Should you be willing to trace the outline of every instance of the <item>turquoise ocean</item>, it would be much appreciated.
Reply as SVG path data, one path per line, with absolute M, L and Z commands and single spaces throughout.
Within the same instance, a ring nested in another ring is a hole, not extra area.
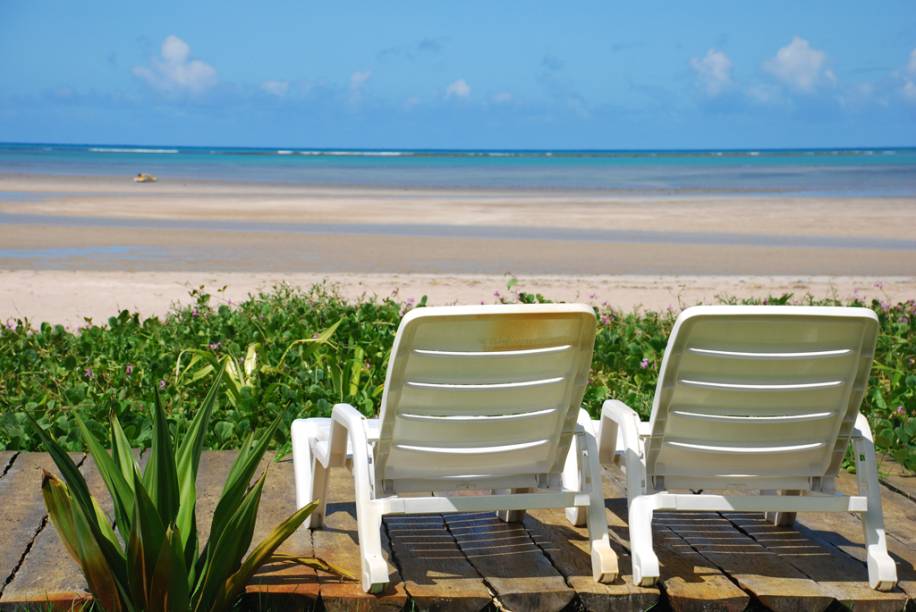
M 141 171 L 167 179 L 273 183 L 310 186 L 413 189 L 584 191 L 640 196 L 666 196 L 720 194 L 850 197 L 916 196 L 916 147 L 892 148 L 757 150 L 366 150 L 347 149 L 199 147 L 86 144 L 41 144 L 0 143 L 0 174 L 132 176 Z

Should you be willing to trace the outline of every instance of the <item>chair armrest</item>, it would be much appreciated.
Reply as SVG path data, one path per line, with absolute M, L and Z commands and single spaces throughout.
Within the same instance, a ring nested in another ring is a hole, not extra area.
M 852 438 L 857 438 L 867 440 L 873 443 L 873 436 L 867 419 L 864 414 L 858 413 L 852 432 Z
M 347 458 L 348 450 L 353 453 L 359 452 L 366 453 L 367 439 L 366 417 L 350 404 L 341 403 L 334 405 L 332 410 L 329 446 L 330 451 L 329 466 L 344 466 Z
M 629 448 L 634 450 L 640 448 L 640 417 L 634 410 L 619 400 L 607 400 L 603 405 L 598 429 L 599 447 L 599 458 L 601 463 L 606 466 L 616 463 L 618 448 L 621 452 Z

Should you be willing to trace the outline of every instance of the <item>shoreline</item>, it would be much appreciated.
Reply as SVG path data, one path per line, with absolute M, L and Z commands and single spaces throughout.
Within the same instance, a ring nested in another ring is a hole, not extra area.
M 619 310 L 680 308 L 699 303 L 717 303 L 717 297 L 756 298 L 792 293 L 799 299 L 809 293 L 817 297 L 876 299 L 892 302 L 916 299 L 916 276 L 890 277 L 765 276 L 569 275 L 519 275 L 513 289 L 507 289 L 509 274 L 252 274 L 233 272 L 117 272 L 0 270 L 0 321 L 27 317 L 36 325 L 43 321 L 71 326 L 83 325 L 85 316 L 100 324 L 123 309 L 140 312 L 142 316 L 165 315 L 173 304 L 191 304 L 190 291 L 203 285 L 210 294 L 213 305 L 242 302 L 249 294 L 269 289 L 280 282 L 304 289 L 327 281 L 347 300 L 396 296 L 400 301 L 418 300 L 426 294 L 430 305 L 494 303 L 502 296 L 511 296 L 514 291 L 543 294 L 546 298 L 559 301 L 580 301 L 596 305 L 606 302 Z

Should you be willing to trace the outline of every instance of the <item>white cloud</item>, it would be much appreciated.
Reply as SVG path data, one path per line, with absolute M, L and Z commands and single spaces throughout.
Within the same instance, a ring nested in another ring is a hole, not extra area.
M 451 97 L 468 98 L 471 92 L 471 88 L 467 82 L 463 79 L 459 79 L 449 84 L 446 90 L 446 97 L 449 98 Z
M 162 43 L 160 57 L 152 58 L 149 66 L 137 66 L 133 68 L 133 74 L 139 77 L 152 87 L 165 93 L 189 93 L 193 95 L 200 94 L 214 86 L 218 80 L 216 70 L 210 65 L 200 60 L 190 58 L 190 46 L 176 35 L 169 35 Z
M 916 83 L 912 80 L 907 80 L 904 84 L 902 90 L 903 95 L 907 102 L 911 103 L 916 104 Z
M 371 76 L 371 71 L 355 71 L 350 78 L 350 90 L 352 94 L 358 94 Z
M 827 55 L 823 51 L 813 48 L 808 41 L 796 35 L 789 44 L 779 49 L 775 57 L 765 62 L 764 69 L 789 87 L 799 92 L 808 93 L 814 92 L 818 86 L 826 82 L 834 83 L 836 78 L 833 72 L 826 68 Z
M 510 103 L 513 99 L 512 93 L 507 92 L 499 92 L 492 96 L 492 101 L 497 104 L 506 104 Z
M 916 104 L 916 49 L 913 49 L 910 53 L 903 80 L 903 84 L 901 88 L 901 92 L 905 101 L 912 104 Z
M 421 101 L 419 97 L 415 96 L 410 96 L 404 101 L 403 106 L 405 110 L 410 110 L 419 105 Z
M 696 73 L 699 81 L 708 96 L 715 97 L 728 89 L 732 81 L 731 76 L 732 62 L 724 52 L 713 49 L 709 49 L 703 58 L 692 58 L 690 62 L 691 66 Z
M 261 83 L 261 89 L 267 93 L 281 98 L 287 94 L 289 87 L 289 81 L 268 80 Z

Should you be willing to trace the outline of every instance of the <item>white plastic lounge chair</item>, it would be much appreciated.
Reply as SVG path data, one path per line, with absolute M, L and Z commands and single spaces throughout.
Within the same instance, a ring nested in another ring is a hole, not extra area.
M 308 527 L 317 528 L 323 524 L 329 468 L 350 465 L 354 479 L 363 589 L 369 592 L 380 592 L 388 582 L 388 568 L 381 554 L 380 529 L 383 514 L 497 511 L 503 520 L 520 520 L 525 509 L 566 508 L 573 522 L 588 524 L 594 578 L 603 582 L 613 581 L 618 574 L 617 558 L 609 544 L 596 444 L 588 414 L 579 407 L 588 379 L 595 334 L 595 315 L 586 305 L 497 305 L 487 306 L 421 308 L 411 311 L 401 321 L 390 356 L 379 419 L 368 419 L 347 403 L 335 405 L 330 418 L 297 419 L 291 426 L 298 506 L 320 498 L 321 506 L 310 517 Z M 462 490 L 484 490 L 484 496 L 447 495 Z M 563 469 L 568 471 L 566 480 L 584 483 L 574 488 L 563 488 Z
M 655 510 L 764 511 L 778 525 L 791 525 L 797 511 L 861 513 L 864 525 L 870 587 L 885 591 L 896 585 L 896 567 L 887 553 L 872 437 L 866 418 L 858 412 L 866 387 L 878 330 L 878 319 L 870 309 L 856 308 L 773 306 L 702 306 L 686 309 L 677 319 L 664 353 L 649 423 L 641 422 L 636 412 L 617 400 L 604 403 L 599 428 L 601 463 L 621 462 L 625 468 L 634 583 L 650 586 L 659 576 L 659 562 L 653 551 L 651 521 Z M 857 496 L 835 495 L 835 478 L 850 440 L 854 445 L 859 491 Z M 668 492 L 676 490 L 726 489 L 725 495 Z M 761 494 L 732 494 L 733 489 L 759 490 Z

